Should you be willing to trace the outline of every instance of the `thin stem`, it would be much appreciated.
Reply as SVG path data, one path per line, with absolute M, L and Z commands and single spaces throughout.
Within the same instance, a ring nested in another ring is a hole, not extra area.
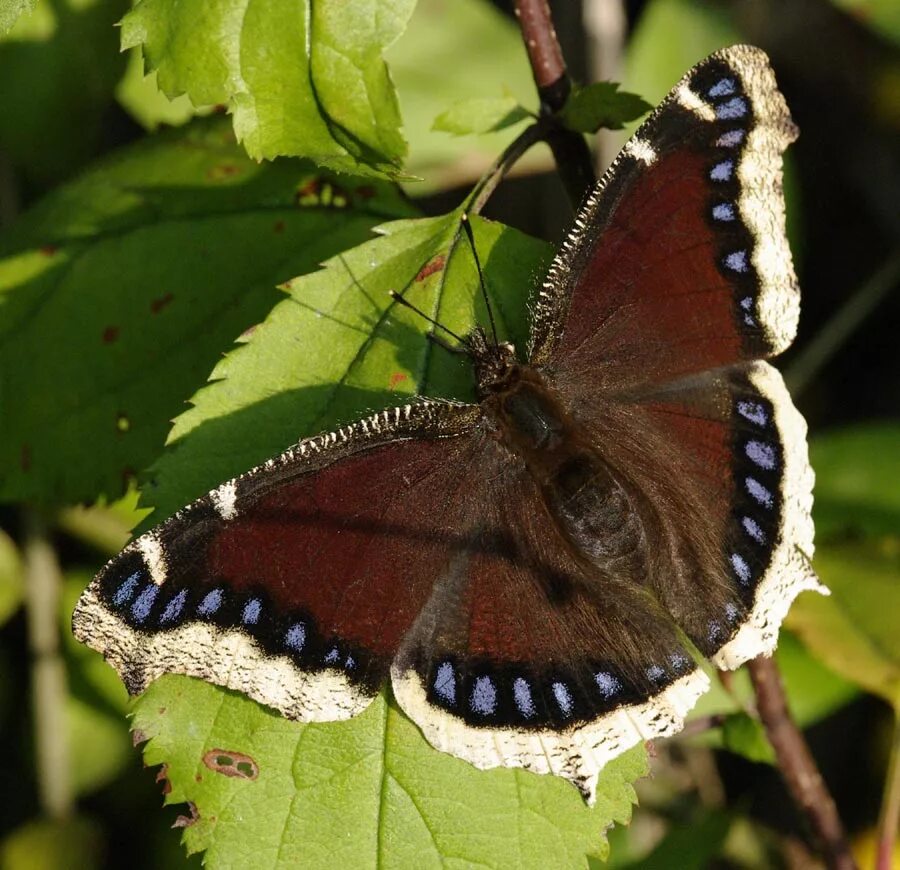
M 876 870 L 890 870 L 894 865 L 893 861 L 894 849 L 900 818 L 900 718 L 896 718 L 895 726 L 883 799 L 880 811 Z
M 777 666 L 771 658 L 760 656 L 747 664 L 755 692 L 758 712 L 779 763 L 779 770 L 792 797 L 804 814 L 818 841 L 827 866 L 836 870 L 855 870 L 856 866 L 837 810 L 805 741 L 789 711 Z
M 571 83 L 552 20 L 547 0 L 515 0 L 514 6 L 540 99 L 542 117 L 551 119 L 563 108 L 571 91 Z M 543 136 L 552 152 L 568 196 L 573 206 L 577 207 L 596 180 L 589 148 L 582 134 L 566 129 L 557 123 L 547 125 Z
M 531 147 L 545 137 L 544 126 L 540 121 L 529 126 L 513 140 L 482 176 L 475 185 L 464 208 L 465 212 L 469 214 L 480 214 L 492 194 L 502 180 L 512 167 L 523 155 Z
M 37 511 L 29 510 L 26 514 L 24 557 L 26 572 L 26 598 L 29 645 L 32 661 L 31 665 L 37 777 L 41 805 L 45 814 L 52 819 L 64 819 L 71 815 L 73 804 L 66 713 L 67 683 L 64 664 L 59 652 L 59 615 L 62 577 L 55 551 L 49 539 L 46 524 Z
M 885 263 L 842 305 L 798 356 L 786 373 L 785 379 L 791 391 L 795 396 L 805 388 L 891 290 L 896 289 L 900 276 L 900 254 L 896 254 Z

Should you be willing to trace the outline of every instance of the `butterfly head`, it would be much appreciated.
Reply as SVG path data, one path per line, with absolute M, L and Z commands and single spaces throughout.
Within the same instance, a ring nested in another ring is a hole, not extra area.
M 520 366 L 514 346 L 508 342 L 491 342 L 482 327 L 477 327 L 468 338 L 467 345 L 472 359 L 477 393 L 480 399 L 506 389 L 512 380 L 516 379 Z

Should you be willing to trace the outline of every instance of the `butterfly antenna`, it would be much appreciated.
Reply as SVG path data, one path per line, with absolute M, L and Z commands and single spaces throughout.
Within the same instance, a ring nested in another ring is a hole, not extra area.
M 487 311 L 494 344 L 499 346 L 499 341 L 494 317 L 491 304 L 487 293 L 486 286 L 482 269 L 475 245 L 473 233 L 467 212 L 461 215 L 461 222 L 469 243 L 478 272 L 481 290 Z
M 424 312 L 406 299 L 400 294 L 394 291 L 389 291 L 389 295 L 397 302 L 413 311 L 434 326 L 442 330 L 457 341 L 468 350 L 471 350 L 471 345 L 467 340 L 451 330 Z

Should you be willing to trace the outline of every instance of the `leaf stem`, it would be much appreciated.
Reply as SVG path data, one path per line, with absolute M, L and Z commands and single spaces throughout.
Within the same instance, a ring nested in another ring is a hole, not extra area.
M 544 138 L 544 125 L 539 121 L 530 125 L 512 141 L 476 183 L 467 201 L 465 208 L 466 212 L 472 214 L 479 214 L 499 184 L 512 167 L 523 155 L 530 148 Z
M 761 655 L 746 664 L 754 687 L 759 715 L 778 760 L 780 772 L 792 797 L 805 816 L 818 840 L 827 866 L 836 870 L 855 870 L 856 865 L 849 848 L 847 839 L 833 799 L 829 793 L 801 732 L 790 714 L 778 669 L 773 659 Z
M 62 580 L 61 570 L 44 519 L 36 509 L 27 509 L 25 515 L 24 561 L 26 574 L 26 602 L 31 666 L 37 778 L 42 811 L 51 819 L 65 819 L 72 814 L 73 805 L 66 713 L 67 685 L 65 667 L 59 651 L 60 640 L 59 615 Z
M 547 0 L 515 0 L 514 6 L 540 100 L 542 118 L 552 119 L 562 109 L 571 91 L 572 86 L 552 20 Z M 560 176 L 573 207 L 577 208 L 596 180 L 589 148 L 583 136 L 556 123 L 546 125 L 543 137 L 552 151 Z
M 876 865 L 876 870 L 890 870 L 894 866 L 893 862 L 894 848 L 900 820 L 900 715 L 896 718 L 883 799 L 880 812 Z

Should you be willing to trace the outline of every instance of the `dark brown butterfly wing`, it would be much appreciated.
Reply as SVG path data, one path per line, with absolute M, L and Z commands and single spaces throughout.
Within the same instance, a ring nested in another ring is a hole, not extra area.
M 781 352 L 794 338 L 799 310 L 799 296 L 784 229 L 780 154 L 796 133 L 764 52 L 741 45 L 717 53 L 690 71 L 634 136 L 585 205 L 540 294 L 532 355 L 591 434 L 598 449 L 629 487 L 655 554 L 646 583 L 701 651 L 725 668 L 774 649 L 779 627 L 791 602 L 803 589 L 822 589 L 808 565 L 813 551 L 811 512 L 813 476 L 807 459 L 806 428 L 776 370 L 764 362 L 741 363 Z
M 660 381 L 738 361 L 769 356 L 786 348 L 794 338 L 799 311 L 799 294 L 784 229 L 781 153 L 797 134 L 764 52 L 745 45 L 717 52 L 689 72 L 638 130 L 580 211 L 575 228 L 561 250 L 538 297 L 531 358 L 538 365 L 559 363 L 591 380 L 582 387 L 604 392 Z

